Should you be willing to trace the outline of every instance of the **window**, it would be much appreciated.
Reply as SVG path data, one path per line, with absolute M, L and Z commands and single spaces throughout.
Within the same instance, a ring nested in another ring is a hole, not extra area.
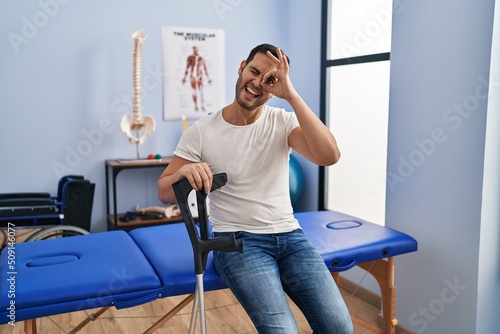
M 322 69 L 322 118 L 336 137 L 341 151 L 341 159 L 336 165 L 321 169 L 320 174 L 320 201 L 322 208 L 347 213 L 383 225 L 385 221 L 385 203 L 389 96 L 391 28 L 392 24 L 392 0 L 323 0 L 322 15 L 322 52 L 323 56 Z

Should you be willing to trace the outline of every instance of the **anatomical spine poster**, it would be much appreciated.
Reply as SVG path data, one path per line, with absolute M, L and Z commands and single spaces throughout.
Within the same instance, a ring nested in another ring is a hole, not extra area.
M 174 120 L 179 120 L 185 117 L 189 119 L 196 119 L 214 112 L 223 107 L 225 103 L 224 36 L 224 31 L 220 29 L 186 28 L 174 27 L 162 27 L 163 62 L 164 74 L 164 117 L 165 121 Z

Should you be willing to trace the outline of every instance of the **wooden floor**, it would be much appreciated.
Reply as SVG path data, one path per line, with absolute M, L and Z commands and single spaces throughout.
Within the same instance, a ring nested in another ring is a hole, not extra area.
M 135 334 L 144 332 L 187 296 L 177 296 L 157 300 L 153 302 L 132 308 L 118 310 L 111 308 L 80 331 L 81 334 L 96 334 L 107 333 Z M 248 317 L 230 291 L 226 289 L 204 293 L 207 313 L 207 332 L 213 334 L 244 334 L 257 333 Z M 352 286 L 341 284 L 341 291 L 351 313 L 363 320 L 383 328 L 383 322 L 380 315 L 379 299 L 358 289 L 354 296 L 351 291 Z M 95 310 L 87 310 L 37 319 L 38 334 L 57 334 L 68 333 L 81 321 Z M 177 334 L 188 333 L 192 302 L 154 333 L 161 334 Z M 299 329 L 301 334 L 312 332 L 300 311 L 291 303 Z M 24 323 L 16 323 L 16 326 L 6 325 L 0 325 L 0 334 L 22 334 L 24 330 Z M 374 333 L 355 324 L 354 329 L 355 334 Z M 410 332 L 397 328 L 396 334 L 409 334 Z

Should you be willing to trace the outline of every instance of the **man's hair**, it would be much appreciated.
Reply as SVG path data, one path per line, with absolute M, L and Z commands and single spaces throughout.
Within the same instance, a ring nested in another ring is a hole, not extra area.
M 276 51 L 277 47 L 273 45 L 269 44 L 262 44 L 253 48 L 247 58 L 246 61 L 247 64 L 253 60 L 254 56 L 258 53 L 262 53 L 266 54 L 268 50 L 269 51 L 277 58 L 278 58 L 277 52 Z M 290 65 L 290 61 L 289 57 L 285 54 L 285 56 L 289 65 Z

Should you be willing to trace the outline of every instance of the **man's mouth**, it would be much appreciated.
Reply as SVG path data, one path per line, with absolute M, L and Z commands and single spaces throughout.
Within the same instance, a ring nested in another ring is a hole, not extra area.
M 248 86 L 245 86 L 246 91 L 251 94 L 255 97 L 258 97 L 259 95 L 255 90 Z

